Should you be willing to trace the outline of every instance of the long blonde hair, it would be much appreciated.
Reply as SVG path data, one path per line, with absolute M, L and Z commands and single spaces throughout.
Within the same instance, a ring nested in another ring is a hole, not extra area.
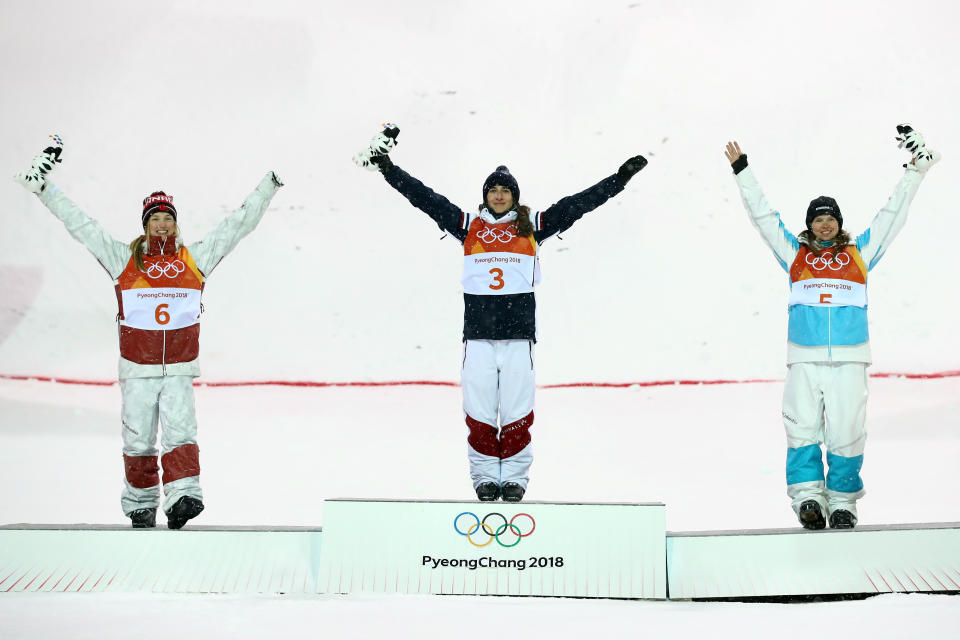
M 137 237 L 128 244 L 137 269 L 142 272 L 145 271 L 144 256 L 144 245 L 149 246 L 150 240 L 150 234 L 146 227 L 144 227 L 144 234 Z M 180 238 L 180 230 L 178 225 L 175 225 L 175 234 L 174 238 L 175 242 Z

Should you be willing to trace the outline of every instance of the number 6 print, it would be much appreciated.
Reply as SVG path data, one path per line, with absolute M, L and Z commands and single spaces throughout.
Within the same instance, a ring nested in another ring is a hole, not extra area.
M 492 268 L 489 272 L 493 277 L 493 279 L 496 284 L 490 284 L 489 287 L 490 289 L 497 290 L 502 289 L 505 285 L 503 278 L 503 271 L 498 268 Z
M 155 312 L 155 319 L 158 324 L 163 325 L 167 324 L 170 320 L 170 314 L 165 310 L 170 306 L 167 304 L 161 304 L 156 307 Z

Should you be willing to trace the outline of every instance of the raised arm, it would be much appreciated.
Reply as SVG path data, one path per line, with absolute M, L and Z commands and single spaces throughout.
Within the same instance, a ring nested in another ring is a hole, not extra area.
M 904 165 L 906 171 L 886 204 L 876 215 L 869 228 L 858 236 L 855 241 L 857 248 L 869 270 L 873 268 L 885 253 L 889 245 L 905 224 L 910 204 L 918 189 L 927 170 L 941 158 L 939 153 L 927 149 L 922 136 L 908 125 L 898 125 L 900 147 L 904 147 L 912 153 L 911 161 Z
M 427 214 L 445 232 L 449 233 L 461 241 L 466 237 L 465 216 L 462 209 L 449 201 L 446 197 L 437 193 L 409 174 L 393 164 L 389 156 L 390 151 L 396 146 L 400 128 L 392 124 L 385 124 L 383 130 L 374 137 L 369 146 L 354 156 L 354 163 L 363 168 L 379 171 L 387 182 L 410 202 L 415 207 Z
M 51 136 L 54 140 L 54 145 L 46 148 L 43 153 L 34 158 L 31 168 L 27 171 L 15 175 L 14 179 L 28 190 L 36 194 L 41 202 L 63 223 L 70 235 L 83 244 L 97 259 L 113 279 L 117 278 L 126 266 L 131 254 L 129 247 L 126 243 L 116 240 L 106 232 L 98 222 L 88 216 L 57 187 L 46 178 L 57 163 L 61 162 L 62 144 L 59 136 Z
M 241 206 L 220 222 L 216 228 L 199 241 L 187 246 L 197 266 L 205 276 L 209 276 L 211 272 L 228 253 L 234 249 L 241 239 L 251 232 L 259 223 L 275 194 L 283 184 L 272 170 L 267 174 L 247 197 Z
M 462 241 L 466 236 L 466 229 L 463 228 L 465 216 L 461 208 L 455 205 L 442 195 L 435 192 L 421 182 L 390 162 L 389 157 L 384 155 L 379 164 L 384 167 L 382 174 L 385 180 L 414 206 L 425 213 L 436 222 L 440 229 L 452 235 Z
M 796 236 L 786 229 L 778 212 L 770 206 L 747 162 L 747 156 L 736 141 L 726 143 L 725 155 L 731 164 L 740 193 L 752 223 L 759 232 L 766 244 L 770 247 L 781 266 L 787 271 L 799 250 L 799 243 Z
M 582 192 L 564 198 L 548 208 L 536 214 L 534 222 L 535 231 L 534 236 L 537 242 L 541 242 L 553 235 L 564 232 L 585 214 L 595 209 L 624 190 L 626 185 L 632 177 L 646 166 L 648 160 L 638 155 L 627 160 L 615 173 Z

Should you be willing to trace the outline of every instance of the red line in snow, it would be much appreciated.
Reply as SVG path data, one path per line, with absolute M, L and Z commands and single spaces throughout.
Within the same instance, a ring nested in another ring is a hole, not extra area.
M 276 380 L 250 380 L 246 381 L 195 381 L 194 386 L 221 387 L 273 386 L 302 387 L 377 387 L 400 386 L 436 386 L 457 387 L 459 383 L 451 381 L 422 380 L 345 381 Z M 624 382 L 594 382 L 586 381 L 537 385 L 542 389 L 569 388 L 618 388 L 672 386 L 685 386 L 768 383 L 783 382 L 780 378 L 761 379 L 673 379 Z M 96 386 L 111 386 L 118 383 L 113 380 L 92 380 L 33 375 L 0 374 L 0 379 L 20 381 L 34 381 Z M 960 370 L 949 370 L 940 372 L 920 373 L 882 372 L 869 374 L 873 378 L 936 379 L 960 377 Z
M 33 380 L 44 382 L 56 382 L 66 384 L 88 385 L 97 386 L 110 386 L 116 384 L 116 381 L 98 381 L 74 379 L 45 376 L 20 375 L 0 374 L 0 379 L 28 381 Z

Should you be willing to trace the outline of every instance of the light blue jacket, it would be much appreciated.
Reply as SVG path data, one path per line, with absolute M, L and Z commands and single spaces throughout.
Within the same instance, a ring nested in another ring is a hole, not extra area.
M 871 362 L 867 321 L 867 307 L 849 306 L 831 306 L 825 307 L 796 304 L 789 307 L 787 364 L 802 362 Z M 869 271 L 877 264 L 905 223 L 909 206 L 925 174 L 909 166 L 887 203 L 877 214 L 868 229 L 856 237 L 854 243 Z M 773 252 L 781 267 L 788 273 L 800 249 L 799 239 L 785 227 L 778 212 L 769 205 L 749 165 L 735 176 L 742 197 L 752 223 Z

